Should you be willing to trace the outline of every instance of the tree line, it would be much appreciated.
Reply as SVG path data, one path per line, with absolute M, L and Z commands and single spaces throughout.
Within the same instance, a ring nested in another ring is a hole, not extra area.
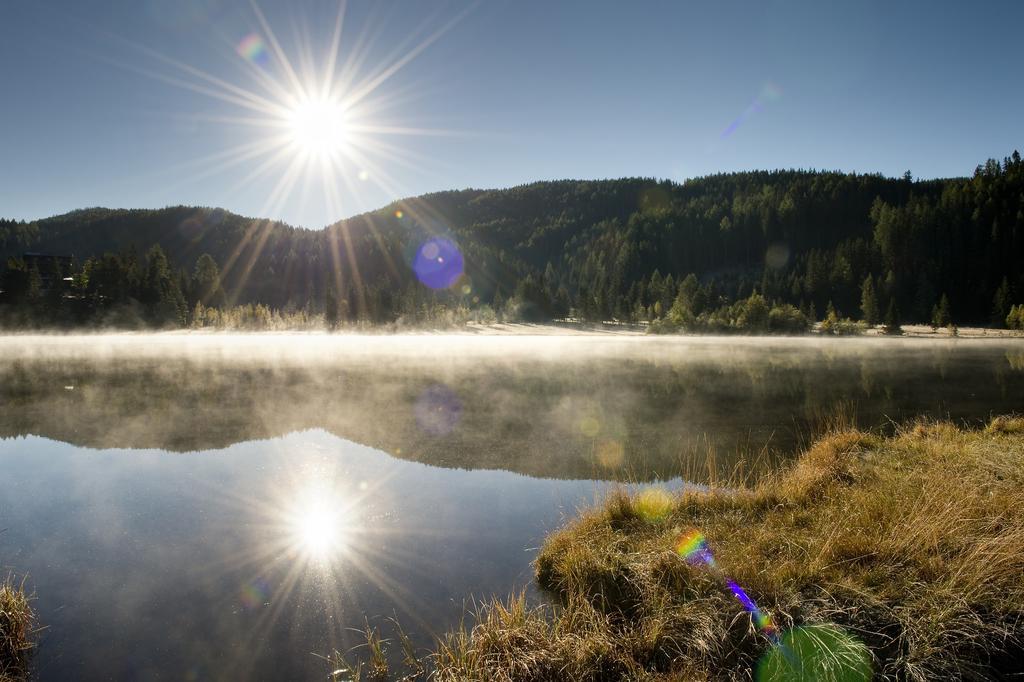
M 198 303 L 203 323 L 231 310 L 263 310 L 280 324 L 373 324 L 503 318 L 536 321 L 558 318 L 652 322 L 662 329 L 796 331 L 817 320 L 842 331 L 848 322 L 1017 325 L 1024 291 L 1024 164 L 1017 153 L 979 165 L 970 177 L 915 181 L 909 172 L 902 177 L 801 170 L 720 174 L 678 183 L 645 179 L 540 182 L 501 190 L 463 190 L 420 196 L 313 231 L 273 221 L 246 218 L 218 209 L 178 207 L 156 210 L 86 209 L 34 222 L 0 221 L 0 256 L 6 263 L 0 284 L 0 319 L 6 325 L 141 324 L 160 327 L 196 324 Z M 422 243 L 440 236 L 457 244 L 465 263 L 463 276 L 449 289 L 437 291 L 420 284 L 411 265 Z M 67 288 L 44 292 L 50 264 L 27 266 L 26 252 L 75 256 Z

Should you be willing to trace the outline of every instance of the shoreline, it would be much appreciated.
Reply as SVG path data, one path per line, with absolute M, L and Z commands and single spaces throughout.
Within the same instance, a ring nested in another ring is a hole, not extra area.
M 1024 338 L 1024 331 L 1017 330 L 981 327 L 959 327 L 955 336 L 946 328 L 934 329 L 928 325 L 909 325 L 902 325 L 903 335 L 886 336 L 879 326 L 869 329 L 862 335 L 867 337 L 880 336 L 888 338 L 923 338 L 946 339 L 966 338 L 971 339 L 995 339 Z
M 879 326 L 867 329 L 863 334 L 841 335 L 822 334 L 817 327 L 804 334 L 709 334 L 697 333 L 647 334 L 646 325 L 618 324 L 582 324 L 500 323 L 480 324 L 471 322 L 461 326 L 438 328 L 396 328 L 392 325 L 347 327 L 331 331 L 323 329 L 276 329 L 258 330 L 236 329 L 95 329 L 87 328 L 65 329 L 0 329 L 0 337 L 66 337 L 123 336 L 130 337 L 153 336 L 167 337 L 270 336 L 302 336 L 322 338 L 364 336 L 368 337 L 407 336 L 448 336 L 471 337 L 477 336 L 532 337 L 643 337 L 703 339 L 776 339 L 837 338 L 934 339 L 945 340 L 968 339 L 1024 339 L 1024 331 L 983 327 L 960 327 L 955 335 L 946 329 L 934 329 L 927 325 L 902 325 L 903 335 L 886 335 Z

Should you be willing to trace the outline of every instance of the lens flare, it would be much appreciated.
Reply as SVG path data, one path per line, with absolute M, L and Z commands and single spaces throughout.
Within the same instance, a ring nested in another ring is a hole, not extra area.
M 755 626 L 765 634 L 771 638 L 777 637 L 778 631 L 769 615 L 762 612 L 755 603 L 736 582 L 730 579 L 726 579 L 726 583 L 732 593 L 741 604 L 746 611 L 751 614 Z
M 257 578 L 243 585 L 240 591 L 240 600 L 244 609 L 250 611 L 266 605 L 270 596 L 270 587 L 266 580 L 262 578 Z
M 688 563 L 692 565 L 699 565 L 703 564 L 714 567 L 715 563 L 708 544 L 703 534 L 696 530 L 692 530 L 680 537 L 676 545 L 676 553 Z
M 660 521 L 669 515 L 674 505 L 673 497 L 661 487 L 654 487 L 643 490 L 637 498 L 635 505 L 636 510 L 641 517 L 652 523 Z
M 424 242 L 417 251 L 413 261 L 412 267 L 419 281 L 428 287 L 436 290 L 447 289 L 455 285 L 463 275 L 464 262 L 463 257 L 455 243 L 445 238 L 432 238 Z
M 829 624 L 803 626 L 790 629 L 784 633 L 778 646 L 771 647 L 758 663 L 756 677 L 757 682 L 780 682 L 794 680 L 846 682 L 868 682 L 873 676 L 871 653 L 865 645 L 846 633 L 840 627 Z
M 236 47 L 236 53 L 243 58 L 252 63 L 264 68 L 268 66 L 270 61 L 269 53 L 261 36 L 255 33 L 250 33 L 241 40 Z
M 752 102 L 719 136 L 723 139 L 729 137 L 749 118 L 763 109 L 767 103 L 778 100 L 782 94 L 781 88 L 771 82 L 765 83 L 757 97 Z
M 713 575 L 724 581 L 730 592 L 749 614 L 755 626 L 773 645 L 758 664 L 756 679 L 760 682 L 778 682 L 793 680 L 855 682 L 866 682 L 872 678 L 871 654 L 865 645 L 848 635 L 840 627 L 829 624 L 815 625 L 792 628 L 782 633 L 769 614 L 762 611 L 739 584 L 724 575 L 716 564 L 705 536 L 699 530 L 691 529 L 681 536 L 675 546 L 676 553 L 689 564 L 695 566 L 707 566 Z
M 775 269 L 780 269 L 786 266 L 789 260 L 790 251 L 787 245 L 783 243 L 773 243 L 766 249 L 765 262 L 768 267 Z
M 582 418 L 579 423 L 579 429 L 582 435 L 589 438 L 593 438 L 597 436 L 601 428 L 601 423 L 596 417 L 587 415 Z
M 623 445 L 619 441 L 611 439 L 606 439 L 597 444 L 595 451 L 597 462 L 605 469 L 612 470 L 621 468 L 623 463 L 625 454 Z
M 446 386 L 438 384 L 430 387 L 423 391 L 416 402 L 414 409 L 415 418 L 421 429 L 430 434 L 439 436 L 448 434 L 452 432 L 460 419 L 462 412 L 462 406 L 456 394 Z
M 761 611 L 756 604 L 735 581 L 724 576 L 718 567 L 704 535 L 696 529 L 692 529 L 680 537 L 675 548 L 678 555 L 691 565 L 696 566 L 706 565 L 717 576 L 724 581 L 729 590 L 751 616 L 756 627 L 773 642 L 778 642 L 778 630 L 769 616 Z

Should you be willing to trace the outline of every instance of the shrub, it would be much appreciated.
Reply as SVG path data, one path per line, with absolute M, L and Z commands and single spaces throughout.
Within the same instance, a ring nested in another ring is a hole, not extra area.
M 868 327 L 867 323 L 862 321 L 857 321 L 847 318 L 840 319 L 834 316 L 829 316 L 822 322 L 821 329 L 821 333 L 839 336 L 861 335 L 865 333 Z
M 770 309 L 768 321 L 768 326 L 769 330 L 775 333 L 805 333 L 810 327 L 810 321 L 807 316 L 794 306 L 789 304 L 777 304 Z

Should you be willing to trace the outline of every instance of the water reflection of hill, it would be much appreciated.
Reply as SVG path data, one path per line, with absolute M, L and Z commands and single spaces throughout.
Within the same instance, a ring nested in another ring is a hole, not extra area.
M 741 452 L 757 452 L 766 446 L 782 454 L 792 451 L 816 418 L 841 404 L 853 404 L 859 421 L 872 426 L 922 413 L 968 420 L 1020 409 L 1024 375 L 1004 346 L 987 343 L 889 343 L 879 340 L 834 343 L 721 341 L 634 342 L 596 353 L 588 343 L 555 356 L 529 352 L 459 353 L 430 346 L 432 337 L 424 337 L 422 352 L 320 352 L 314 358 L 285 353 L 246 353 L 244 361 L 225 353 L 137 352 L 10 352 L 0 363 L 0 436 L 35 434 L 89 447 L 200 450 L 317 427 L 403 458 L 446 467 L 504 469 L 542 477 L 602 478 L 707 477 L 707 450 L 715 450 L 717 471 L 731 470 Z

